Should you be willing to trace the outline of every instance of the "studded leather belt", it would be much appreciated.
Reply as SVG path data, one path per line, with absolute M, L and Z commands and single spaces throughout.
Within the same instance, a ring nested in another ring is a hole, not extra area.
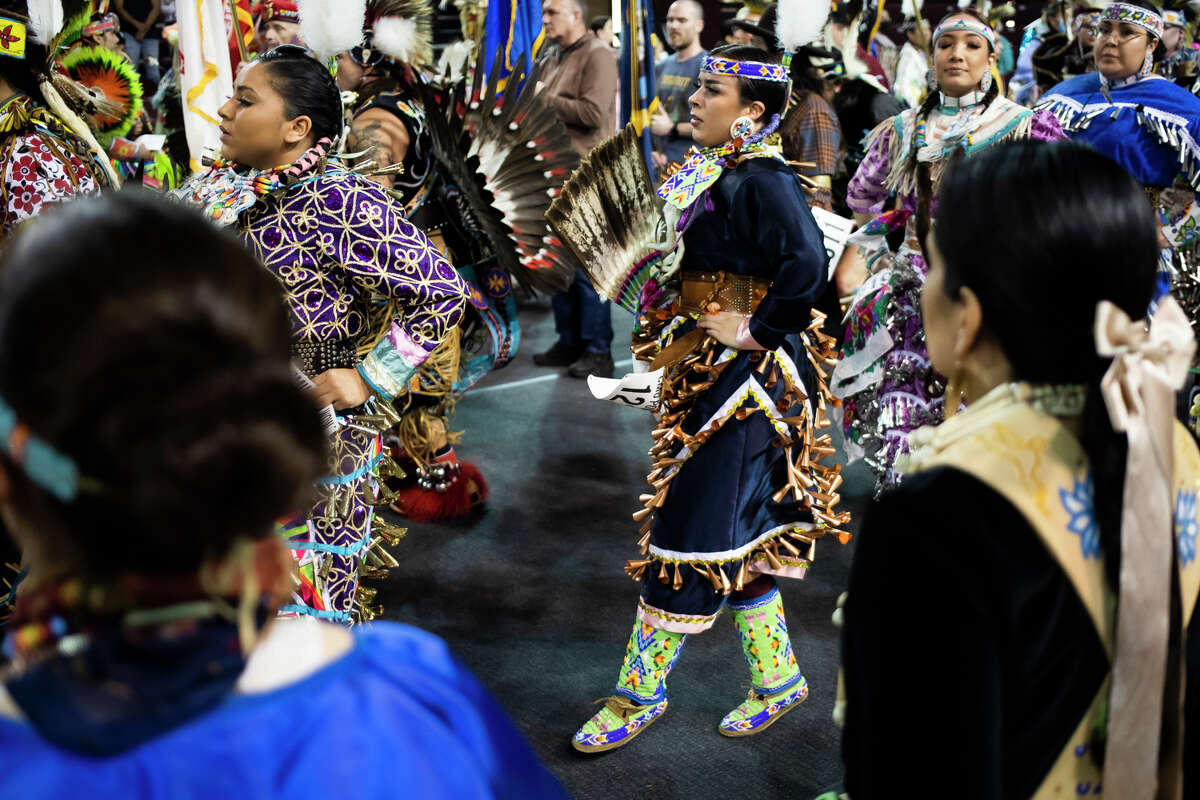
M 765 279 L 723 271 L 711 272 L 683 272 L 682 277 L 680 308 L 681 313 L 697 314 L 712 310 L 729 311 L 747 315 L 753 313 L 769 289 L 771 282 Z M 710 308 L 715 303 L 716 308 Z

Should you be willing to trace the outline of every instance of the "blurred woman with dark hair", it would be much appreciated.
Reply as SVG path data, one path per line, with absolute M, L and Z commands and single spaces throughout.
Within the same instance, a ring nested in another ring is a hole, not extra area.
M 239 74 L 234 96 L 221 108 L 223 157 L 178 192 L 218 225 L 235 228 L 282 286 L 292 318 L 294 352 L 323 404 L 332 405 L 329 424 L 333 446 L 330 474 L 321 479 L 322 489 L 310 513 L 287 527 L 290 545 L 300 562 L 302 585 L 288 611 L 341 621 L 371 617 L 370 592 L 358 591 L 359 567 L 379 536 L 395 535 L 372 509 L 391 498 L 375 481 L 379 470 L 392 464 L 381 452 L 378 433 L 399 420 L 391 401 L 408 390 L 409 381 L 459 324 L 467 296 L 466 285 L 424 234 L 405 219 L 403 208 L 388 192 L 361 175 L 342 169 L 330 155 L 342 128 L 341 94 L 328 70 L 297 45 L 283 45 L 262 56 Z
M 398 791 L 422 798 L 561 797 L 561 791 L 496 704 L 439 639 L 410 627 L 384 622 L 354 630 L 305 618 L 275 619 L 294 586 L 295 565 L 275 530 L 276 519 L 307 507 L 314 479 L 324 468 L 328 443 L 311 392 L 297 385 L 291 365 L 292 331 L 277 282 L 234 237 L 214 230 L 195 214 L 140 193 L 75 203 L 34 222 L 6 252 L 0 275 L 0 513 L 31 564 L 3 644 L 12 665 L 0 675 L 0 791 L 6 797 L 69 797 L 85 786 L 88 797 L 395 797 Z M 107 246 L 84 253 L 79 241 L 104 241 Z
M 835 275 L 839 297 L 854 294 L 838 363 L 831 380 L 831 391 L 842 400 L 842 425 L 851 457 L 865 457 L 876 474 L 878 489 L 898 483 L 902 475 L 895 462 L 907 451 L 911 431 L 942 419 L 942 378 L 930 366 L 921 332 L 919 294 L 927 270 L 920 239 L 938 210 L 934 197 L 946 164 L 954 157 L 970 156 L 1001 141 L 1026 138 L 1064 139 L 1056 119 L 1049 112 L 1036 113 L 1000 96 L 992 71 L 996 58 L 996 34 L 977 10 L 969 8 L 946 15 L 933 33 L 933 57 L 937 86 L 918 109 L 909 109 L 878 126 L 866 139 L 866 154 L 848 187 L 846 201 L 862 227 L 853 235 Z M 886 248 L 891 233 L 903 231 L 903 243 L 895 255 Z
M 907 774 L 922 784 L 921 796 L 993 798 L 1100 796 L 1123 798 L 1194 797 L 1200 781 L 1200 642 L 1197 488 L 1200 484 L 1200 454 L 1184 428 L 1172 420 L 1173 393 L 1185 377 L 1195 344 L 1184 314 L 1169 297 L 1148 322 L 1143 318 L 1156 288 L 1157 224 L 1137 184 L 1116 164 L 1082 144 L 1015 142 L 998 146 L 952 168 L 940 190 L 938 219 L 925 243 L 930 265 L 922 296 L 923 323 L 934 368 L 952 378 L 947 410 L 967 404 L 938 427 L 918 430 L 905 482 L 884 494 L 864 519 L 845 608 L 843 652 L 847 701 L 843 749 L 851 798 L 896 798 Z
M 840 528 L 850 517 L 837 510 L 839 476 L 821 461 L 833 451 L 821 431 L 828 394 L 820 369 L 832 349 L 811 309 L 828 282 L 823 238 L 808 206 L 803 184 L 768 138 L 778 127 L 787 101 L 789 74 L 773 55 L 753 47 L 730 45 L 715 49 L 705 59 L 697 90 L 689 99 L 695 152 L 657 192 L 676 212 L 683 250 L 661 286 L 647 284 L 633 351 L 654 370 L 663 369 L 661 425 L 654 433 L 652 487 L 635 519 L 641 523 L 641 557 L 627 563 L 626 571 L 642 584 L 635 620 L 613 694 L 573 737 L 573 747 L 589 754 L 623 746 L 661 716 L 667 706 L 665 681 L 688 635 L 708 630 L 728 605 L 753 682 L 747 697 L 718 723 L 719 733 L 733 737 L 757 735 L 807 698 L 808 686 L 791 643 L 776 577 L 803 579 L 815 556 L 815 541 L 828 533 L 849 539 Z

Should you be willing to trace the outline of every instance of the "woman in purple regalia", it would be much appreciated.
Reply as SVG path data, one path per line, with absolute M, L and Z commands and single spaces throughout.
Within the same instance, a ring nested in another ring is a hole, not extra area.
M 909 109 L 879 125 L 865 140 L 866 155 L 848 187 L 847 202 L 862 227 L 851 238 L 837 274 L 839 295 L 857 290 L 849 315 L 840 359 L 830 381 L 831 392 L 844 400 L 841 413 L 847 448 L 852 457 L 866 456 L 877 476 L 879 490 L 900 481 L 897 459 L 908 452 L 908 436 L 919 427 L 939 423 L 943 417 L 943 395 L 948 393 L 944 379 L 932 369 L 925 346 L 919 300 L 927 268 L 920 244 L 936 210 L 933 201 L 944 167 L 952 157 L 965 157 L 1004 140 L 1028 138 L 1054 140 L 1065 138 L 1056 119 L 1046 112 L 1034 112 L 1000 96 L 990 74 L 996 59 L 996 35 L 980 14 L 970 8 L 950 14 L 938 24 L 933 37 L 934 69 L 937 83 L 919 109 Z M 887 252 L 886 235 L 903 229 L 904 241 L 896 253 Z
M 284 45 L 266 53 L 240 75 L 233 97 L 221 108 L 223 155 L 177 193 L 219 225 L 234 228 L 281 284 L 293 327 L 293 353 L 320 403 L 337 413 L 325 415 L 331 439 L 331 473 L 319 480 L 315 504 L 306 518 L 287 523 L 284 534 L 300 566 L 300 584 L 293 602 L 282 610 L 345 622 L 371 616 L 370 596 L 358 588 L 359 566 L 365 560 L 378 568 L 389 558 L 373 547 L 372 534 L 391 539 L 399 534 L 373 515 L 373 507 L 391 499 L 377 479 L 390 463 L 381 450 L 378 432 L 396 421 L 390 402 L 405 391 L 414 373 L 460 321 L 468 294 L 464 281 L 423 234 L 405 219 L 403 207 L 379 186 L 330 159 L 342 122 L 340 94 L 330 73 L 300 47 Z M 391 327 L 371 323 L 380 317 L 371 311 L 387 303 Z

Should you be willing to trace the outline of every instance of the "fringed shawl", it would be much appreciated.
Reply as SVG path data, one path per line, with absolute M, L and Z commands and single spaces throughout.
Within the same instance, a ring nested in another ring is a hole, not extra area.
M 1200 190 L 1200 100 L 1189 92 L 1158 76 L 1151 76 L 1126 86 L 1110 87 L 1107 98 L 1102 90 L 1098 73 L 1091 73 L 1070 79 L 1053 88 L 1037 107 L 1054 114 L 1069 135 L 1085 140 L 1123 166 L 1144 186 L 1171 187 L 1177 175 L 1183 175 L 1194 190 Z
M 930 175 L 934 189 L 939 185 L 944 164 L 957 149 L 968 155 L 1004 140 L 1029 138 L 1033 130 L 1035 112 L 999 96 L 981 112 L 974 109 L 966 109 L 946 128 L 938 130 L 932 125 L 926 125 L 926 144 L 917 152 L 918 161 L 930 163 Z M 918 109 L 909 109 L 883 122 L 867 135 L 863 147 L 869 154 L 875 146 L 886 146 L 888 150 L 888 164 L 885 185 L 891 193 L 906 197 L 916 196 L 917 176 L 909 163 L 917 127 Z M 888 137 L 885 142 L 879 142 L 884 137 Z

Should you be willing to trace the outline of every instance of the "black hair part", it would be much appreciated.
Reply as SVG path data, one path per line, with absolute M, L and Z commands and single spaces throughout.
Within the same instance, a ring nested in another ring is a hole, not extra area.
M 271 86 L 283 99 L 285 113 L 290 120 L 305 115 L 312 121 L 313 142 L 326 138 L 336 141 L 342 132 L 343 120 L 341 93 L 333 76 L 327 68 L 299 45 L 281 45 L 261 55 L 257 60 L 266 69 Z
M 747 78 L 738 76 L 737 81 L 741 103 L 748 104 L 757 101 L 764 103 L 765 109 L 762 120 L 765 125 L 776 113 L 782 117 L 785 110 L 788 98 L 788 85 L 782 82 Z M 727 44 L 719 46 L 710 51 L 710 55 L 733 61 L 753 61 L 771 64 L 781 63 L 779 55 L 748 45 Z
M 232 235 L 215 230 L 196 212 L 136 190 L 73 202 L 51 210 L 29 225 L 5 253 L 0 278 L 0 394 L 33 433 L 73 460 L 89 483 L 72 502 L 62 502 L 28 479 L 11 459 L 4 457 L 18 518 L 66 565 L 100 581 L 125 572 L 191 574 L 206 560 L 224 557 L 236 541 L 273 536 L 275 519 L 306 509 L 312 482 L 323 466 L 326 441 L 312 397 L 295 384 L 290 365 L 290 327 L 279 284 Z M 104 247 L 81 249 L 79 242 L 104 242 Z
M 995 339 L 1010 362 L 1015 379 L 1037 383 L 1083 383 L 1089 387 L 1081 440 L 1090 460 L 1095 490 L 1095 510 L 1110 583 L 1116 589 L 1120 555 L 1120 526 L 1127 448 L 1125 437 L 1113 431 L 1098 384 L 1110 361 L 1097 355 L 1093 336 L 1096 305 L 1101 299 L 1113 302 L 1134 319 L 1144 318 L 1153 295 L 1157 270 L 1158 247 L 1156 219 L 1142 189 L 1122 167 L 1082 143 L 1020 140 L 996 145 L 955 165 L 943 179 L 938 199 L 939 216 L 933 236 L 946 264 L 944 288 L 949 297 L 957 297 L 962 287 L 969 287 L 980 300 L 985 331 Z
M 610 20 L 609 16 L 602 15 L 600 16 L 593 17 L 589 25 L 590 29 L 593 33 L 599 33 Z

